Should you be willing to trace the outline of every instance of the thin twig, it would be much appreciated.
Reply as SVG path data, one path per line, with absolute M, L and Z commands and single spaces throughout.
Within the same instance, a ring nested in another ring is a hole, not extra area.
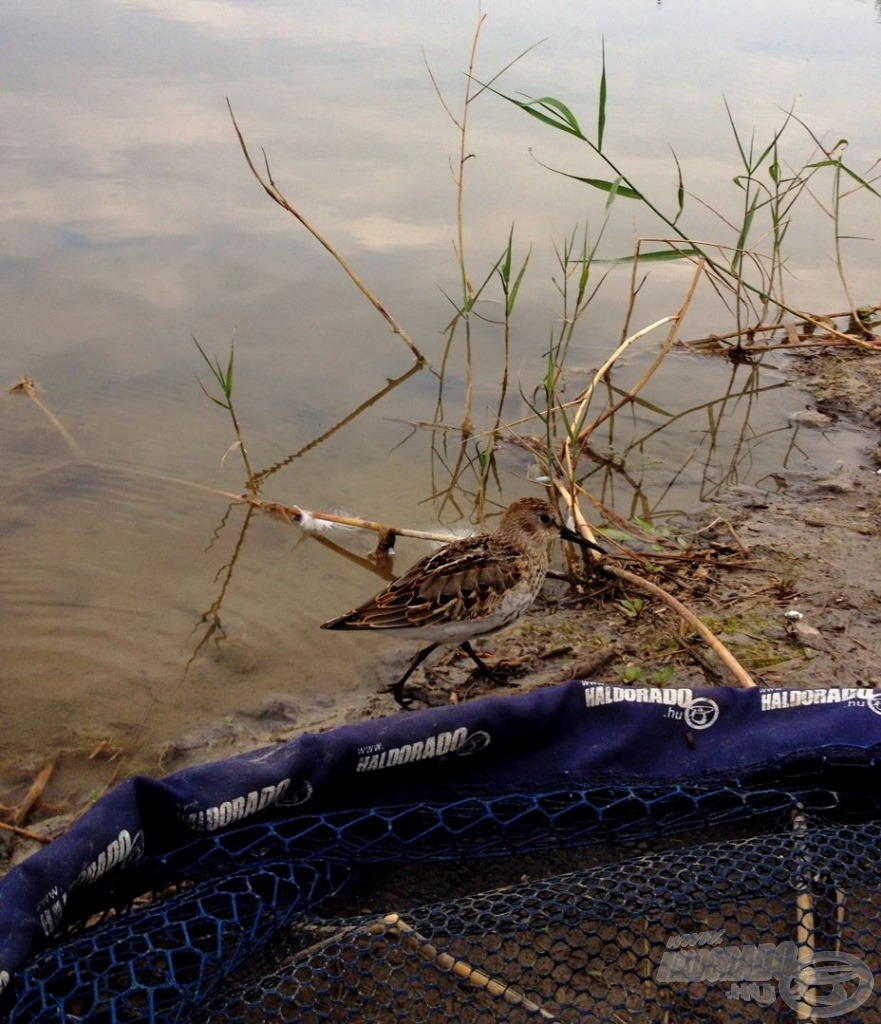
M 706 642 L 735 677 L 742 687 L 755 687 L 757 684 L 729 650 L 698 617 L 672 595 L 661 587 L 618 566 L 605 565 L 606 571 L 646 592 L 662 601 L 679 614 Z
M 26 839 L 37 842 L 43 845 L 47 845 L 51 842 L 51 838 L 40 835 L 32 831 L 16 825 L 0 822 L 0 831 L 6 831 Z
M 675 314 L 666 316 L 631 335 L 622 342 L 600 368 L 596 372 L 591 382 L 582 394 L 580 404 L 574 418 L 576 426 L 580 425 L 586 412 L 587 407 L 599 382 L 604 379 L 615 363 L 631 345 L 664 324 L 674 322 L 679 318 Z M 566 444 L 570 444 L 568 438 Z
M 675 332 L 675 325 L 678 319 L 676 315 L 669 315 L 627 337 L 596 372 L 591 382 L 582 394 L 580 404 L 572 422 L 572 427 L 567 432 L 562 451 L 562 463 L 570 487 L 574 487 L 575 477 L 575 464 L 577 460 L 573 457 L 572 448 L 574 439 L 580 441 L 590 433 L 582 434 L 582 425 L 590 402 L 597 385 L 608 373 L 623 353 L 635 342 L 663 324 L 673 322 Z

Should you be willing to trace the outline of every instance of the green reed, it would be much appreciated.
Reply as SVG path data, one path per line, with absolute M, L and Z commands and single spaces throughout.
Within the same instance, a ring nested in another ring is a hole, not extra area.
M 193 341 L 219 388 L 222 397 L 212 394 L 197 376 L 197 380 L 202 391 L 209 400 L 228 412 L 237 439 L 230 447 L 227 453 L 237 448 L 241 453 L 247 476 L 247 487 L 252 496 L 257 494 L 257 482 L 250 463 L 242 432 L 233 402 L 234 368 L 234 342 L 230 342 L 230 352 L 225 368 L 216 355 L 212 360 L 197 340 L 193 335 Z
M 718 288 L 734 296 L 738 310 L 746 304 L 749 314 L 762 320 L 770 309 L 777 317 L 785 312 L 800 317 L 806 315 L 786 304 L 783 292 L 784 243 L 797 200 L 807 191 L 814 176 L 825 167 L 834 171 L 830 216 L 834 223 L 836 243 L 840 242 L 841 201 L 854 191 L 865 190 L 879 197 L 870 177 L 878 166 L 876 160 L 862 176 L 842 160 L 846 139 L 827 150 L 816 135 L 790 109 L 765 145 L 758 145 L 754 131 L 746 139 L 738 129 L 727 101 L 725 107 L 743 170 L 732 178 L 741 195 L 741 220 L 730 222 L 702 199 L 698 201 L 717 215 L 734 235 L 733 242 L 706 242 L 696 240 L 680 225 L 688 193 L 683 180 L 681 165 L 673 152 L 677 176 L 675 212 L 666 212 L 662 202 L 652 197 L 626 173 L 604 147 L 608 97 L 607 69 L 603 50 L 597 104 L 597 125 L 595 139 L 586 134 L 571 108 L 553 96 L 520 99 L 488 86 L 492 91 L 550 129 L 564 133 L 588 147 L 614 178 L 585 177 L 549 167 L 556 173 L 604 193 L 610 198 L 634 201 L 648 209 L 670 232 L 664 248 L 618 258 L 615 262 L 628 262 L 635 258 L 644 263 L 680 258 L 703 259 Z M 791 125 L 802 126 L 822 159 L 808 159 L 788 170 L 781 154 L 781 142 Z M 767 232 L 771 239 L 770 250 L 762 251 L 750 247 L 750 240 Z M 841 185 L 846 176 L 853 186 L 847 193 Z M 749 274 L 748 264 L 753 265 L 755 278 Z
M 613 266 L 631 265 L 630 293 L 623 319 L 622 345 L 627 339 L 640 285 L 636 269 L 671 260 L 691 260 L 713 288 L 741 332 L 782 322 L 784 314 L 825 329 L 829 326 L 809 312 L 796 309 L 786 299 L 787 266 L 792 256 L 785 247 L 799 203 L 807 197 L 819 203 L 832 221 L 836 264 L 854 323 L 870 337 L 868 321 L 864 322 L 848 287 L 844 270 L 843 204 L 850 195 L 861 191 L 880 196 L 874 185 L 877 163 L 861 174 L 844 161 L 845 140 L 829 148 L 789 109 L 765 141 L 739 129 L 727 101 L 725 107 L 740 167 L 731 180 L 738 193 L 738 210 L 732 218 L 689 192 L 681 163 L 673 151 L 673 199 L 669 203 L 650 195 L 610 152 L 608 144 L 609 77 L 603 48 L 593 133 L 589 133 L 570 106 L 553 96 L 519 98 L 498 89 L 495 76 L 481 88 L 514 105 L 548 129 L 565 134 L 589 150 L 607 172 L 604 176 L 575 174 L 543 164 L 548 169 L 604 196 L 599 229 L 591 241 L 586 228 L 578 244 L 575 232 L 554 249 L 560 273 L 552 279 L 562 302 L 558 323 L 549 328 L 544 370 L 539 381 L 520 385 L 520 396 L 540 426 L 531 439 L 551 478 L 564 476 L 573 488 L 576 476 L 571 461 L 587 443 L 593 429 L 609 417 L 603 412 L 590 421 L 588 407 L 596 382 L 574 399 L 563 401 L 561 395 L 572 338 Z M 613 211 L 632 202 L 649 211 L 664 229 L 661 237 L 640 239 L 633 254 L 612 258 L 600 258 L 600 245 Z M 450 488 L 463 485 L 462 473 L 473 462 L 463 455 L 466 440 L 475 431 L 472 412 L 472 341 L 469 335 L 465 354 L 467 387 L 460 456 L 450 472 Z M 685 225 L 690 200 L 711 212 L 723 227 L 719 237 L 709 241 L 696 238 Z M 487 478 L 487 457 L 495 450 L 506 390 L 489 427 L 476 470 L 477 500 L 482 506 Z M 505 305 L 503 381 L 508 381 L 513 309 L 501 275 Z M 807 158 L 791 160 L 789 138 L 796 129 L 802 129 L 813 150 Z M 831 177 L 831 199 L 822 204 L 816 193 L 819 176 L 826 171 Z M 608 382 L 604 393 L 611 409 L 636 401 L 635 393 L 615 402 Z M 458 184 L 459 235 L 461 239 L 461 178 Z M 691 296 L 673 318 L 676 328 Z M 473 312 L 475 293 L 470 293 L 467 314 Z M 476 36 L 468 72 L 473 75 Z M 859 341 L 832 329 L 841 340 Z M 664 348 L 669 349 L 675 339 L 673 331 Z M 571 462 L 565 470 L 561 457 L 561 453 Z M 461 152 L 465 153 L 463 119 Z M 525 262 L 518 278 L 518 288 L 526 267 Z M 468 91 L 472 101 L 481 93 Z
M 458 504 L 458 492 L 470 492 L 480 517 L 492 481 L 500 485 L 496 460 L 500 442 L 507 439 L 534 450 L 550 481 L 564 479 L 572 495 L 582 476 L 579 466 L 594 431 L 605 422 L 611 432 L 614 413 L 629 405 L 648 406 L 638 393 L 672 347 L 699 278 L 710 284 L 736 326 L 734 335 L 767 330 L 788 314 L 801 324 L 813 324 L 842 341 L 865 343 L 871 325 L 855 304 L 844 273 L 844 204 L 855 191 L 880 196 L 874 185 L 875 164 L 861 174 L 845 161 L 846 141 L 828 147 L 789 109 L 766 139 L 740 129 L 727 102 L 725 108 L 740 166 L 730 180 L 737 191 L 736 213 L 727 215 L 689 191 L 682 162 L 672 151 L 671 193 L 658 198 L 645 189 L 613 154 L 609 143 L 611 79 L 603 46 L 592 128 L 557 96 L 519 97 L 500 90 L 498 82 L 528 50 L 482 81 L 476 75 L 478 51 L 486 16 L 480 13 L 471 40 L 463 93 L 456 112 L 443 96 L 429 66 L 428 72 L 456 134 L 456 157 L 452 162 L 456 203 L 454 253 L 458 287 L 448 297 L 452 311 L 436 370 L 331 244 L 280 193 L 268 168 L 258 171 L 234 117 L 233 126 L 249 168 L 271 199 L 303 225 L 332 255 L 416 357 L 416 369 L 428 364 L 439 380 L 431 434 L 431 499 Z M 597 216 L 553 246 L 557 266 L 551 279 L 559 298 L 559 310 L 544 336 L 544 365 L 538 380 L 517 380 L 517 390 L 530 416 L 510 423 L 506 416 L 512 389 L 511 357 L 517 336 L 516 314 L 527 289 L 533 247 L 507 224 L 495 258 L 483 271 L 474 268 L 469 252 L 465 196 L 473 147 L 469 139 L 472 105 L 494 97 L 512 104 L 547 130 L 564 134 L 599 166 L 599 172 L 576 174 L 543 164 L 603 201 Z M 786 298 L 791 228 L 806 197 L 826 212 L 833 227 L 836 264 L 859 337 L 832 330 L 817 316 L 795 309 Z M 630 278 L 618 349 L 575 398 L 563 398 L 573 379 L 570 356 L 573 340 L 611 272 L 629 265 Z M 679 310 L 639 331 L 631 327 L 647 268 L 670 260 L 689 260 L 696 266 L 695 277 Z M 637 385 L 625 393 L 615 388 L 610 376 L 618 353 L 666 323 L 670 325 L 657 357 Z M 661 227 L 658 237 L 639 238 L 632 253 L 608 258 L 601 250 L 612 217 L 633 204 L 649 212 Z M 220 398 L 203 389 L 212 401 L 229 411 L 246 466 L 249 488 L 253 494 L 262 476 L 252 473 L 232 402 L 233 350 L 226 367 L 198 348 L 220 389 Z M 486 366 L 485 346 L 492 346 L 497 388 L 486 410 L 475 410 L 475 367 L 478 354 Z M 686 226 L 695 205 L 712 214 L 721 227 L 709 240 L 696 237 Z M 452 423 L 446 421 L 448 381 L 454 364 L 463 382 L 462 401 Z M 792 159 L 790 140 L 795 131 L 812 147 L 808 158 Z M 829 181 L 831 198 L 819 199 L 818 184 Z M 599 413 L 591 406 L 603 398 Z

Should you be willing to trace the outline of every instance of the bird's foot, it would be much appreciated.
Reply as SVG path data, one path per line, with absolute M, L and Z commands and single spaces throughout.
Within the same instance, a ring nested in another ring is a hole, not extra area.
M 469 678 L 475 680 L 483 679 L 495 685 L 517 685 L 517 678 L 527 674 L 532 664 L 530 657 L 516 657 L 514 658 L 499 658 L 490 663 L 483 662 L 483 668 L 475 667 Z
M 404 693 L 404 687 L 398 682 L 379 689 L 376 693 L 383 694 L 392 694 L 396 702 L 399 706 L 405 710 L 412 710 L 413 697 Z

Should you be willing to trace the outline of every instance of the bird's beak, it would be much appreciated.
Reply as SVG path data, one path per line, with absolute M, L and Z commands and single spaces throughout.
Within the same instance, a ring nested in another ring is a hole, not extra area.
M 602 554 L 608 553 L 599 545 L 582 537 L 581 535 L 565 526 L 562 526 L 560 532 L 562 539 L 576 543 L 586 548 L 592 549 Z

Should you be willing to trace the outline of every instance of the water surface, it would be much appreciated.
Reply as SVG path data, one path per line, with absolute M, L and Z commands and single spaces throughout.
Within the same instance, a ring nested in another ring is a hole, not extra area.
M 15 395 L 0 401 L 0 629 L 3 781 L 14 789 L 44 757 L 63 748 L 66 766 L 92 764 L 93 776 L 71 772 L 69 796 L 103 784 L 117 765 L 100 761 L 107 748 L 128 750 L 124 769 L 158 770 L 161 745 L 281 695 L 310 714 L 373 689 L 372 667 L 389 645 L 319 632 L 318 624 L 375 591 L 379 579 L 273 518 L 247 515 L 213 491 L 242 492 L 245 478 L 228 419 L 202 396 L 195 375 L 211 384 L 190 337 L 223 359 L 236 339 L 235 397 L 250 456 L 260 469 L 289 459 L 265 484 L 265 498 L 419 527 L 459 526 L 473 519 L 473 473 L 448 492 L 448 465 L 432 454 L 431 433 L 409 426 L 435 417 L 439 380 L 429 369 L 413 374 L 319 444 L 312 443 L 413 366 L 410 353 L 309 235 L 268 200 L 248 172 L 229 122 L 227 96 L 256 157 L 264 147 L 279 187 L 342 252 L 438 369 L 458 281 L 454 257 L 456 132 L 438 101 L 424 61 L 455 112 L 460 108 L 476 5 L 449 2 L 332 4 L 203 0 L 87 0 L 74 6 L 14 1 L 4 6 L 1 290 L 5 313 L 0 368 L 8 386 L 27 373 L 71 437 L 72 446 L 32 402 Z M 539 40 L 499 84 L 511 92 L 565 99 L 593 134 L 603 40 L 609 88 L 606 146 L 634 180 L 675 209 L 675 148 L 689 190 L 735 223 L 743 196 L 731 182 L 739 169 L 723 96 L 743 136 L 764 145 L 791 105 L 828 145 L 847 137 L 849 163 L 863 170 L 879 153 L 878 11 L 868 1 L 558 3 L 488 3 L 476 71 L 484 79 Z M 643 395 L 650 404 L 621 419 L 598 440 L 606 455 L 627 453 L 627 477 L 599 473 L 591 482 L 619 514 L 660 516 L 712 500 L 733 484 L 770 486 L 771 473 L 824 471 L 861 456 L 862 438 L 844 429 L 796 437 L 786 416 L 808 399 L 786 387 L 780 361 L 757 372 L 694 356 L 674 355 Z M 465 216 L 466 257 L 474 281 L 483 280 L 513 231 L 519 257 L 532 252 L 513 324 L 508 422 L 523 417 L 559 320 L 553 248 L 578 226 L 599 230 L 603 197 L 541 167 L 536 159 L 581 176 L 600 174 L 583 147 L 542 127 L 501 99 L 485 95 L 470 108 Z M 829 195 L 819 190 L 791 231 L 788 295 L 791 304 L 824 313 L 847 306 L 832 260 Z M 624 268 L 605 285 L 573 340 L 567 386 L 575 395 L 619 341 L 629 278 Z M 847 282 L 859 302 L 877 301 L 878 207 L 856 200 L 846 209 L 845 244 Z M 473 416 L 478 427 L 490 421 L 502 374 L 500 333 L 475 323 Z M 653 270 L 633 312 L 633 330 L 677 310 L 691 276 L 688 264 Z M 619 257 L 660 226 L 638 208 L 618 206 L 603 241 L 603 255 Z M 531 492 L 529 459 L 508 450 L 488 496 L 490 509 Z M 731 329 L 732 318 L 708 290 L 698 293 L 682 331 L 687 338 Z M 461 423 L 465 375 L 463 348 L 456 344 L 444 380 L 444 421 Z M 724 223 L 690 196 L 687 229 L 702 238 L 722 238 Z M 622 388 L 638 377 L 663 337 L 658 332 L 628 357 L 615 380 Z M 793 129 L 789 160 L 812 159 L 807 136 Z M 498 292 L 477 311 L 498 316 Z M 424 550 L 402 542 L 401 563 Z M 372 542 L 352 539 L 349 546 L 366 555 Z

